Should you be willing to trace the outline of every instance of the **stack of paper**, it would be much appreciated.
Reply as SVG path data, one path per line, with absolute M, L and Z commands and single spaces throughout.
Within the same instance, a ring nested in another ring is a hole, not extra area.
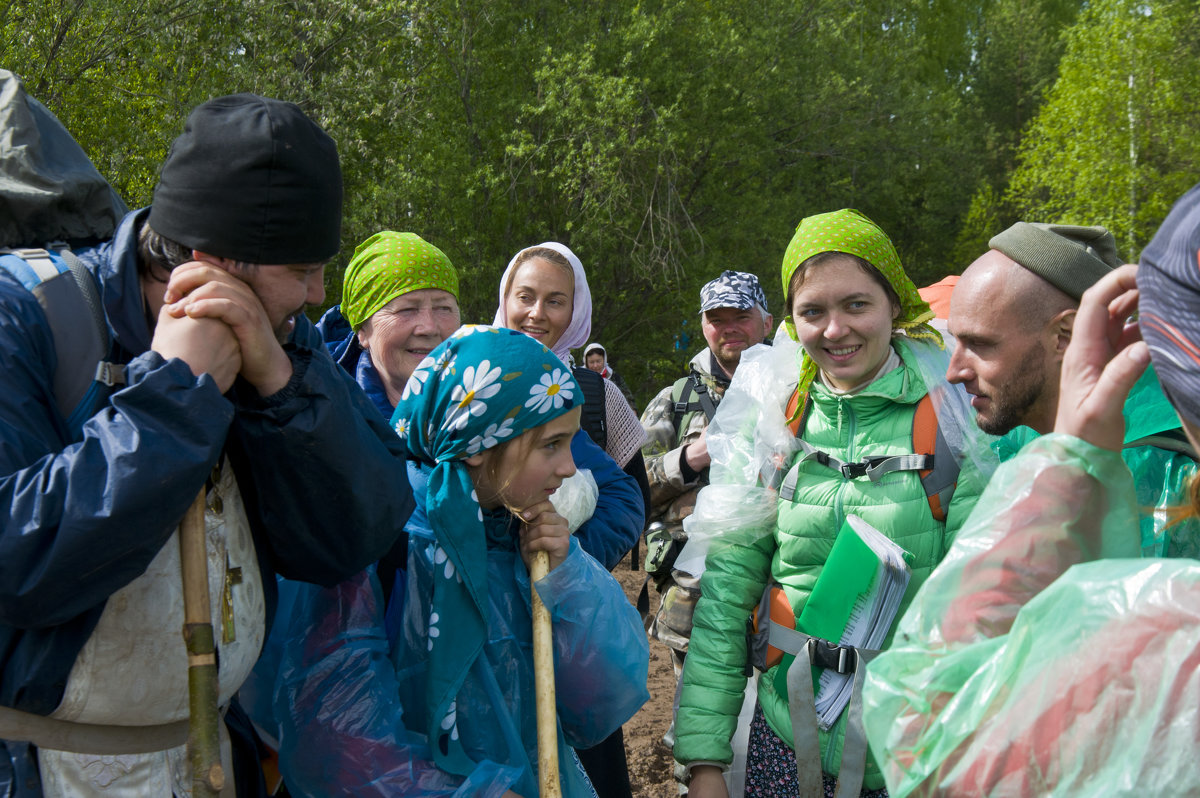
M 891 628 L 911 577 L 904 549 L 861 518 L 850 514 L 839 533 L 824 567 L 798 619 L 797 628 L 806 634 L 856 648 L 879 649 Z M 821 727 L 826 730 L 835 722 L 848 703 L 852 692 L 853 673 L 842 674 L 830 669 L 822 670 L 814 667 L 816 710 Z M 786 670 L 793 658 L 786 657 L 775 682 L 786 696 Z

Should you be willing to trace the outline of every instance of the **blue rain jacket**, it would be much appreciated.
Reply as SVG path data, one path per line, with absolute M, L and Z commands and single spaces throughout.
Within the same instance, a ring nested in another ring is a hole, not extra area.
M 126 364 L 126 386 L 83 426 L 82 438 L 73 441 L 53 399 L 52 382 L 57 364 L 49 328 L 34 296 L 0 272 L 0 497 L 4 511 L 0 520 L 0 704 L 43 715 L 58 707 L 73 662 L 95 626 L 109 596 L 141 574 L 167 540 L 224 451 L 233 465 L 256 541 L 270 619 L 275 598 L 273 573 L 326 585 L 335 584 L 381 556 L 391 546 L 413 506 L 401 446 L 386 424 L 327 354 L 313 326 L 301 316 L 286 350 L 296 373 L 283 391 L 265 398 L 240 380 L 224 397 L 209 376 L 194 377 L 186 363 L 148 351 L 153 333 L 144 312 L 137 267 L 136 234 L 148 208 L 126 215 L 111 242 L 77 252 L 96 279 L 114 342 L 110 360 Z M 0 744 L 0 789 L 29 768 L 28 746 Z M 37 787 L 23 788 L 17 795 L 38 795 Z M 388 490 L 364 491 L 365 485 L 388 485 Z

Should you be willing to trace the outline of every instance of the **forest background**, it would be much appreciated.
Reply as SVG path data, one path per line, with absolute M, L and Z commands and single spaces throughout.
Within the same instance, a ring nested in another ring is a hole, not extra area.
M 806 0 L 594 0 L 582 3 L 541 0 L 208 0 L 0 0 L 0 65 L 23 77 L 27 90 L 57 114 L 132 208 L 148 204 L 159 166 L 190 108 L 213 96 L 247 90 L 297 102 L 338 141 L 345 176 L 344 248 L 327 271 L 327 305 L 339 301 L 343 269 L 356 244 L 380 229 L 416 232 L 445 251 L 461 272 L 464 321 L 491 321 L 501 270 L 519 248 L 549 239 L 566 243 L 582 258 L 594 296 L 593 340 L 601 340 L 643 404 L 703 346 L 696 314 L 699 286 L 727 267 L 759 274 L 778 320 L 783 312 L 778 266 L 801 217 L 843 207 L 858 207 L 890 233 L 910 274 L 922 286 L 963 268 L 986 249 L 988 239 L 1017 219 L 1105 225 L 1115 233 L 1125 259 L 1135 260 L 1173 201 L 1200 178 L 1200 4 L 1193 0 Z

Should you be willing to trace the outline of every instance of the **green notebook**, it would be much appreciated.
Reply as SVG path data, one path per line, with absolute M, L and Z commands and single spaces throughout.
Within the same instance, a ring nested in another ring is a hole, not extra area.
M 797 621 L 797 628 L 808 635 L 859 648 L 877 649 L 885 639 L 894 621 L 911 575 L 907 562 L 912 556 L 868 523 L 857 516 L 849 515 L 838 533 L 829 556 Z M 828 728 L 841 713 L 850 697 L 853 675 L 813 667 L 817 715 L 822 728 Z M 774 678 L 776 690 L 781 695 L 787 695 L 786 674 L 795 657 L 786 653 Z

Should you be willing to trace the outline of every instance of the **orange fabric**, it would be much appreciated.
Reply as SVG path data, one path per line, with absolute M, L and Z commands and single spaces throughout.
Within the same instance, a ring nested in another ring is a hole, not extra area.
M 769 587 L 768 608 L 769 618 L 776 623 L 787 628 L 795 628 L 795 615 L 785 593 L 779 585 L 773 585 Z M 779 663 L 782 659 L 784 652 L 773 646 L 769 646 L 766 661 L 767 668 L 773 667 Z M 759 628 L 759 607 L 755 607 L 752 617 L 753 628 L 756 634 L 765 631 Z
M 954 288 L 959 279 L 959 275 L 949 275 L 932 285 L 917 289 L 921 298 L 928 302 L 936 317 L 942 319 L 948 319 L 951 296 Z

